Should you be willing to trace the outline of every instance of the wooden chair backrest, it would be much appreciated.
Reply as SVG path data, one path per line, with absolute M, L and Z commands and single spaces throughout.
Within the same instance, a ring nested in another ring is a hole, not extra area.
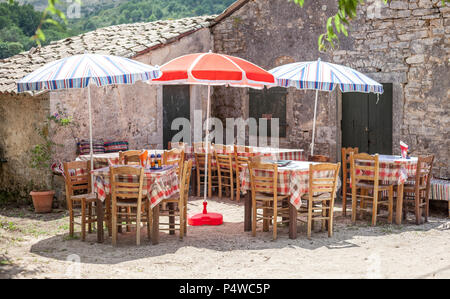
M 374 187 L 378 188 L 379 180 L 379 158 L 378 154 L 372 156 L 366 153 L 360 153 L 356 154 L 350 153 L 351 173 L 351 181 L 352 187 L 361 180 L 367 182 L 373 181 Z
M 168 148 L 169 150 L 173 149 L 177 149 L 185 151 L 186 149 L 186 143 L 184 142 L 168 142 Z
M 240 145 L 234 145 L 234 152 L 237 153 L 253 153 L 253 148 L 248 146 Z
M 214 151 L 214 154 L 217 165 L 219 171 L 224 170 L 226 169 L 231 171 L 232 173 L 232 168 L 233 154 L 231 153 L 220 153 L 216 151 Z
M 139 166 L 140 167 L 126 166 L 110 166 L 111 191 L 111 195 L 114 202 L 117 198 L 132 199 L 138 199 L 138 202 L 141 202 L 142 198 L 142 192 L 144 176 L 144 168 Z M 131 176 L 137 176 L 137 182 L 129 182 L 128 177 Z
M 189 160 L 185 162 L 184 161 L 182 173 L 180 181 L 180 198 L 182 202 L 186 202 L 188 199 L 189 190 L 191 173 L 193 161 Z
M 119 153 L 119 162 L 120 164 L 129 165 L 140 165 L 140 156 L 142 153 L 142 151 L 140 150 L 131 150 L 123 152 L 121 150 Z
M 267 163 L 261 162 L 261 157 L 255 157 L 250 159 L 249 166 L 250 178 L 252 194 L 253 197 L 256 193 L 273 194 L 276 200 L 277 194 L 278 170 L 277 164 Z M 257 174 L 258 170 L 262 170 L 264 173 L 269 175 L 265 175 Z
M 205 170 L 206 158 L 206 153 L 196 153 L 198 152 L 194 153 L 196 162 L 196 167 L 200 170 Z M 212 156 L 210 153 L 208 156 L 208 169 L 211 169 L 211 160 Z
M 234 149 L 233 145 L 214 144 L 213 144 L 213 150 L 220 154 L 223 154 L 234 153 Z
M 329 162 L 330 160 L 330 158 L 326 156 L 322 155 L 313 155 L 309 157 L 308 161 L 315 162 Z
M 205 153 L 208 148 L 209 150 L 209 152 L 212 153 L 212 145 L 209 141 L 207 146 L 206 142 L 195 142 L 194 141 L 193 146 L 194 153 Z
M 341 153 L 342 151 L 342 164 L 343 174 L 346 174 L 346 177 L 349 173 L 350 174 L 350 153 L 357 154 L 359 153 L 359 149 L 358 147 L 352 148 L 353 147 L 349 147 L 347 148 L 342 148 Z
M 165 150 L 163 156 L 163 164 L 166 165 L 170 165 L 179 164 L 182 168 L 183 166 L 184 156 L 184 152 L 183 150 L 174 148 L 174 149 L 169 150 Z
M 339 173 L 340 167 L 340 163 L 335 164 L 331 163 L 322 164 L 309 164 L 309 196 L 312 200 L 312 196 L 316 193 L 331 193 L 331 199 L 334 200 L 336 192 Z M 316 174 L 320 172 L 320 177 Z
M 74 193 L 86 194 L 90 193 L 92 189 L 91 182 L 91 168 L 90 161 L 76 161 L 72 162 L 65 162 L 64 165 L 65 182 L 67 195 L 70 196 L 77 195 Z
M 416 175 L 415 179 L 415 183 L 416 187 L 426 185 L 427 189 L 429 188 L 431 179 L 432 167 L 433 167 L 434 155 L 430 155 L 428 156 L 419 156 L 418 159 Z
M 169 150 L 165 150 L 163 156 L 163 164 L 166 165 L 178 165 L 177 170 L 177 174 L 181 179 L 183 173 L 184 157 L 185 159 L 184 151 L 179 149 L 173 148 L 175 149 Z M 181 177 L 180 176 L 181 173 Z

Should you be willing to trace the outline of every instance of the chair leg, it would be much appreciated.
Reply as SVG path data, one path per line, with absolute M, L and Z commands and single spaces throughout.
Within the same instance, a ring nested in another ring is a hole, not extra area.
M 88 203 L 87 207 L 88 209 L 87 217 L 88 221 L 88 232 L 89 234 L 92 233 L 92 222 L 91 224 L 92 216 L 92 203 Z
M 325 200 L 323 201 L 322 202 L 322 217 L 326 217 L 327 216 L 327 212 L 326 208 L 327 204 Z M 326 228 L 326 219 L 322 219 L 322 222 L 321 231 L 324 231 Z
M 231 199 L 233 202 L 234 198 L 234 186 L 233 173 L 234 172 L 230 171 L 230 187 Z
M 85 199 L 82 199 L 81 202 L 81 240 L 84 241 L 85 241 L 86 235 L 86 203 Z
M 255 237 L 256 235 L 256 227 L 257 221 L 256 216 L 257 218 L 257 211 L 256 202 L 253 198 L 252 201 L 252 236 Z
M 201 195 L 200 190 L 201 192 L 201 181 L 200 183 L 201 177 L 199 171 L 197 171 L 197 177 L 196 175 L 197 179 L 196 177 L 197 181 L 197 197 L 200 197 Z
M 150 241 L 151 239 L 151 225 L 150 208 L 150 201 L 148 200 L 146 200 L 145 206 L 146 206 L 147 230 L 147 236 Z
M 346 215 L 347 205 L 347 188 L 346 177 L 343 178 L 342 191 L 342 214 L 345 218 Z
M 374 189 L 373 195 L 373 199 L 372 214 L 372 221 L 371 225 L 374 226 L 376 226 L 377 221 L 378 203 L 378 190 L 376 193 Z
M 356 222 L 356 215 L 357 199 L 356 194 L 357 188 L 355 187 L 353 188 L 352 189 L 352 220 L 351 220 L 354 225 Z
M 333 233 L 333 226 L 334 208 L 334 204 L 333 204 L 330 202 L 328 213 L 329 220 L 328 221 L 328 237 L 332 237 Z
M 179 202 L 179 210 L 180 214 L 179 218 L 180 222 L 179 227 L 179 233 L 180 239 L 183 239 L 184 235 L 184 224 L 185 220 L 184 215 L 184 203 Z
M 414 211 L 415 211 L 416 225 L 421 224 L 421 217 L 420 208 L 421 210 L 420 203 L 420 190 L 418 193 L 416 189 L 415 195 L 414 206 L 415 204 Z
M 389 195 L 388 201 L 389 199 L 388 212 L 388 223 L 391 224 L 393 223 L 393 196 L 394 192 L 393 190 L 393 186 L 391 185 L 389 189 Z
M 114 201 L 112 204 L 111 219 L 112 217 L 112 244 L 114 247 L 117 243 L 118 226 L 117 223 L 117 207 Z
M 73 202 L 70 202 L 69 207 L 69 236 L 73 238 L 74 236 L 74 215 L 73 206 Z
M 141 220 L 142 211 L 141 208 L 141 204 L 138 203 L 138 205 L 136 211 L 136 244 L 139 245 L 140 245 L 140 238 Z
M 219 171 L 218 182 L 218 189 L 219 187 L 218 193 L 219 193 L 218 195 L 221 200 L 222 196 L 222 177 L 220 172 Z
M 273 201 L 272 204 L 273 202 L 273 240 L 276 240 L 277 238 L 277 226 L 278 220 L 277 222 L 278 214 L 278 205 L 277 201 Z
M 313 221 L 312 216 L 312 202 L 308 201 L 308 207 L 307 224 L 307 238 L 310 239 L 311 239 L 311 235 L 312 221 Z
M 263 205 L 263 232 L 268 232 L 269 230 L 270 223 L 269 219 L 267 219 L 269 216 L 267 207 L 271 204 L 268 202 L 264 202 Z

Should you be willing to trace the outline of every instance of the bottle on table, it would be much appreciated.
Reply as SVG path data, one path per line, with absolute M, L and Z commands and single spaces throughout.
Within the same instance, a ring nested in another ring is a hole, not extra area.
M 151 154 L 150 158 L 151 168 L 155 168 L 155 155 L 153 154 Z
M 161 156 L 160 154 L 157 154 L 156 158 L 157 162 L 157 166 L 158 168 L 162 167 L 162 163 Z

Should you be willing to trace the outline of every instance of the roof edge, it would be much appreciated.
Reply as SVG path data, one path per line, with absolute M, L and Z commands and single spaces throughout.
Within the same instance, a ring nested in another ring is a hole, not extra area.
M 241 8 L 251 0 L 238 0 L 235 2 L 226 9 L 225 8 L 224 12 L 217 16 L 214 20 L 210 27 L 211 28 L 218 24 L 219 23 L 224 19 L 228 17 Z

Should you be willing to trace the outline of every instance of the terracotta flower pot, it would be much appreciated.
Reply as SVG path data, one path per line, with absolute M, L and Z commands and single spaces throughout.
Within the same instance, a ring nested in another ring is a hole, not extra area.
M 51 190 L 53 191 L 31 191 L 30 194 L 32 197 L 33 203 L 35 210 L 36 213 L 48 213 L 52 211 L 52 204 L 55 191 Z

